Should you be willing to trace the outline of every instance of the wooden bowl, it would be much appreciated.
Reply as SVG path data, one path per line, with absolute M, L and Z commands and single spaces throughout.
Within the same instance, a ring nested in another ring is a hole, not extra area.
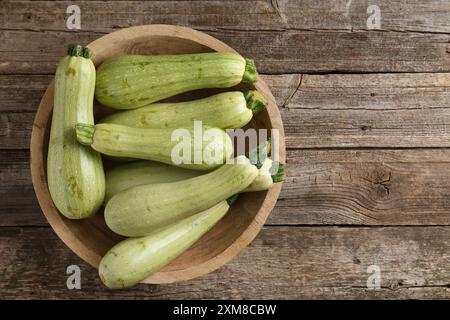
M 223 219 L 193 246 L 171 263 L 158 272 L 145 279 L 143 283 L 168 283 L 190 279 L 204 275 L 222 266 L 234 257 L 256 237 L 274 206 L 281 190 L 281 182 L 269 191 L 243 194 Z M 102 257 L 121 238 L 108 229 L 103 218 L 103 212 L 99 212 L 91 218 L 82 220 L 70 220 L 61 215 L 54 205 L 49 193 L 46 177 L 46 162 L 53 101 L 53 82 L 45 92 L 40 104 L 34 121 L 31 142 L 31 168 L 33 185 L 41 208 L 51 226 L 68 247 L 89 264 L 97 268 Z M 104 36 L 88 45 L 94 52 L 93 60 L 96 66 L 100 65 L 104 60 L 127 53 L 140 54 L 175 54 L 217 51 L 222 52 L 235 52 L 232 48 L 212 37 L 189 28 L 166 25 L 149 25 L 124 29 Z M 256 116 L 250 125 L 258 128 L 279 129 L 280 142 L 279 155 L 281 163 L 285 162 L 284 132 L 280 114 L 273 96 L 264 81 L 259 77 L 257 83 L 252 86 L 262 92 L 269 102 L 267 109 Z M 183 97 L 195 98 L 213 93 L 214 90 L 194 91 Z

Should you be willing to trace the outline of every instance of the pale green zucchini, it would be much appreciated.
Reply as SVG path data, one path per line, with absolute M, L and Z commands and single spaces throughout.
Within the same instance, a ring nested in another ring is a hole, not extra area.
M 118 166 L 106 172 L 106 188 L 104 204 L 105 204 L 116 194 L 132 187 L 147 184 L 152 184 L 173 182 L 199 176 L 207 172 L 205 171 L 192 170 L 181 168 L 158 162 L 149 161 L 143 160 L 145 161 L 136 161 Z
M 95 68 L 90 58 L 90 49 L 77 46 L 69 46 L 68 55 L 59 62 L 56 72 L 55 80 L 54 103 L 47 161 L 47 175 L 50 194 L 57 209 L 65 216 L 72 219 L 78 219 L 85 218 L 95 213 L 103 201 L 105 189 L 105 181 L 102 163 L 100 155 L 95 151 L 78 143 L 75 135 L 74 126 L 79 122 L 94 124 L 93 111 L 93 102 L 95 82 Z
M 251 192 L 267 190 L 269 189 L 276 183 L 283 181 L 285 176 L 284 165 L 277 162 L 273 162 L 270 158 L 266 158 L 263 162 L 261 167 L 259 169 L 259 174 L 251 184 L 245 189 L 241 192 Z
M 151 129 L 137 128 L 114 124 L 103 123 L 95 125 L 76 124 L 76 133 L 78 141 L 82 144 L 89 145 L 95 150 L 103 154 L 110 156 L 152 160 L 196 170 L 209 170 L 217 167 L 223 164 L 232 155 L 232 141 L 225 131 L 217 128 L 213 128 L 220 135 L 220 139 L 215 139 L 209 142 L 202 139 L 197 139 L 194 134 L 194 129 L 188 129 L 191 149 L 190 154 L 186 162 L 180 163 L 174 163 L 172 159 L 172 153 L 181 142 L 172 139 L 172 134 L 175 130 L 171 128 L 161 129 Z M 195 155 L 211 154 L 212 153 L 216 154 L 218 161 L 212 163 L 203 159 L 196 159 Z M 212 128 L 202 127 L 204 132 Z M 199 144 L 193 141 L 198 140 Z
M 222 201 L 212 207 L 154 232 L 147 236 L 135 238 L 131 238 L 124 240 L 111 248 L 101 260 L 99 268 L 99 274 L 102 281 L 108 288 L 117 289 L 131 287 L 160 269 L 169 263 L 190 247 L 218 222 L 226 213 L 230 207 L 227 201 Z
M 120 165 L 106 172 L 106 183 L 105 204 L 115 195 L 132 187 L 149 184 L 165 183 L 179 181 L 199 176 L 205 174 L 205 171 L 192 170 L 176 167 L 158 162 L 148 161 L 136 161 L 134 162 Z M 268 190 L 273 184 L 284 180 L 284 165 L 275 163 L 270 159 L 266 157 L 259 171 L 258 175 L 248 187 L 240 192 L 246 192 Z
M 255 66 L 252 60 L 246 59 L 235 53 L 202 53 L 198 54 L 164 55 L 145 56 L 141 55 L 125 55 L 105 61 L 97 70 L 97 77 L 95 95 L 98 101 L 106 106 L 118 109 L 134 109 L 188 91 L 205 88 L 222 88 L 231 87 L 238 84 L 242 81 L 252 83 L 256 81 L 257 74 Z
M 143 185 L 130 188 L 113 196 L 108 202 L 105 208 L 105 221 L 109 228 L 116 233 L 124 236 L 133 237 L 146 235 L 157 229 L 206 209 L 238 193 L 250 185 L 258 174 L 258 169 L 244 156 L 239 156 L 230 164 L 226 164 L 211 172 L 200 176 L 175 182 Z
M 263 96 L 257 91 L 248 91 L 244 93 L 238 91 L 221 93 L 205 98 L 186 102 L 170 103 L 157 103 L 131 110 L 114 113 L 102 119 L 100 123 L 111 123 L 143 128 L 176 128 L 191 125 L 195 120 L 202 121 L 202 125 L 227 129 L 241 128 L 246 125 L 252 118 L 253 114 L 262 110 L 266 107 L 267 102 Z

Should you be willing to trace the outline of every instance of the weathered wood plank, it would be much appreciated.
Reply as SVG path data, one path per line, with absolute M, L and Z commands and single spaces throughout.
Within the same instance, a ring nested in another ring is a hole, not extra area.
M 31 131 L 34 118 L 34 113 L 0 113 L 0 149 L 28 149 L 30 141 L 31 135 Z
M 66 45 L 70 43 L 75 43 L 86 44 L 103 35 L 99 33 L 87 32 L 73 33 L 61 31 L 51 32 L 11 31 L 0 31 L 0 74 L 31 74 L 35 73 L 40 74 L 45 73 L 54 74 L 58 61 L 65 55 Z
M 429 34 L 394 32 L 371 32 L 361 31 L 355 32 L 341 31 L 337 32 L 331 31 L 318 32 L 312 31 L 266 31 L 223 30 L 219 31 L 207 31 L 207 33 L 225 42 L 245 56 L 255 58 L 258 69 L 261 73 L 279 74 L 284 73 L 351 72 L 450 72 L 450 59 L 449 48 L 450 34 Z M 43 31 L 4 30 L 0 32 L 0 74 L 13 74 L 17 73 L 32 74 L 53 73 L 57 62 L 64 53 L 64 46 L 69 43 L 77 43 L 86 44 L 104 34 L 91 32 Z
M 372 74 L 368 75 L 356 74 L 349 75 L 331 74 L 329 75 L 304 75 L 300 86 L 281 110 L 286 133 L 286 143 L 288 147 L 299 147 L 304 148 L 323 147 L 450 147 L 450 123 L 450 74 Z
M 437 73 L 435 74 L 373 74 L 365 75 L 357 74 L 301 75 L 295 74 L 289 75 L 263 76 L 271 88 L 277 100 L 282 115 L 286 133 L 287 148 L 395 147 L 450 147 L 450 92 L 449 88 L 450 73 Z M 28 149 L 30 136 L 34 115 L 32 111 L 37 109 L 39 100 L 48 84 L 51 80 L 51 76 L 10 76 L 2 75 L 0 79 L 1 96 L 6 97 L 0 108 L 0 149 Z
M 41 211 L 35 195 L 31 180 L 31 176 L 29 162 L 29 151 L 14 151 L 2 150 L 0 153 L 0 192 L 1 196 L 0 201 L 0 226 L 13 226 L 18 225 L 22 226 L 39 225 L 44 226 L 48 225 L 44 216 Z
M 88 266 L 66 248 L 49 228 L 0 228 L 0 248 L 3 256 L 0 262 L 0 298 L 74 298 L 175 299 L 210 298 L 259 299 L 338 298 L 350 299 L 389 298 L 450 298 L 449 280 L 450 276 L 448 266 L 450 262 L 448 234 L 450 227 L 425 227 L 346 228 L 324 227 L 266 227 L 252 244 L 231 262 L 212 274 L 191 281 L 166 285 L 140 285 L 132 289 L 115 291 L 105 289 L 99 280 L 96 270 Z M 67 290 L 66 285 L 66 267 L 75 263 L 81 267 L 81 290 Z M 366 285 L 369 275 L 366 268 L 371 265 L 379 266 L 381 273 L 381 289 L 369 290 Z
M 287 154 L 287 178 L 275 210 L 268 220 L 268 224 L 341 224 L 384 225 L 407 225 L 412 224 L 427 225 L 431 224 L 446 225 L 450 223 L 450 191 L 448 182 L 450 178 L 450 150 L 445 149 L 427 150 L 392 150 L 289 150 Z
M 276 30 L 299 29 L 338 30 L 367 30 L 367 7 L 374 4 L 371 0 L 348 1 L 340 0 L 331 2 L 312 0 L 279 0 L 277 1 L 126 1 L 121 2 L 87 1 L 77 1 L 81 11 L 82 30 L 109 32 L 116 28 L 147 24 L 169 24 L 186 25 L 197 28 L 210 29 Z M 440 32 L 450 33 L 450 2 L 434 0 L 425 2 L 418 0 L 411 0 L 406 4 L 400 1 L 379 0 L 375 2 L 381 9 L 381 30 L 393 31 Z M 68 1 L 3 1 L 0 11 L 0 27 L 6 29 L 61 30 L 66 30 L 66 8 L 74 2 Z
M 267 221 L 268 225 L 389 225 L 450 225 L 450 150 L 444 149 L 401 150 L 375 150 L 287 150 L 287 177 L 282 192 L 275 208 Z M 0 207 L 0 226 L 8 226 L 47 225 L 35 198 L 29 171 L 28 151 L 0 151 L 1 194 Z
M 24 76 L 12 75 L 0 75 L 0 101 L 3 101 L 0 105 L 0 113 L 11 112 L 25 112 L 30 111 L 35 112 L 46 89 L 53 78 L 53 75 L 28 75 Z
M 120 2 L 84 1 L 79 3 L 82 13 L 82 32 L 67 30 L 66 25 L 66 8 L 71 2 L 35 1 L 4 1 L 0 10 L 1 24 L 0 73 L 52 73 L 65 44 L 73 42 L 87 43 L 103 34 L 119 28 L 142 24 L 161 23 L 184 25 L 203 30 L 228 43 L 243 54 L 255 58 L 261 71 L 267 73 L 344 71 L 373 72 L 423 72 L 450 71 L 449 41 L 450 37 L 449 2 L 433 1 L 424 4 L 418 0 L 411 1 L 406 5 L 385 0 L 377 2 L 382 11 L 382 32 L 366 32 L 367 8 L 371 1 L 350 2 L 341 0 L 334 2 L 309 0 L 305 1 L 184 1 Z M 425 34 L 434 32 L 448 34 Z

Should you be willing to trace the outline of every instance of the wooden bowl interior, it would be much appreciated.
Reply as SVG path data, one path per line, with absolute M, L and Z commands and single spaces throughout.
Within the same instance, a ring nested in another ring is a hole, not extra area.
M 41 138 L 35 138 L 41 142 L 42 146 L 38 155 L 32 154 L 32 161 L 41 163 L 43 170 L 39 175 L 39 183 L 33 179 L 38 197 L 46 217 L 61 237 L 61 233 L 67 232 L 71 233 L 71 239 L 76 239 L 77 243 L 68 243 L 75 241 L 62 237 L 68 246 L 91 264 L 97 267 L 102 256 L 115 244 L 123 238 L 109 230 L 104 221 L 103 214 L 103 208 L 93 217 L 83 220 L 71 220 L 60 215 L 51 200 L 48 190 L 46 178 L 46 161 L 51 120 L 51 112 L 53 101 L 53 84 L 42 99 L 38 116 L 43 119 L 40 124 L 34 124 L 44 131 Z M 236 204 L 233 205 L 225 217 L 188 250 L 160 271 L 143 282 L 171 282 L 177 280 L 163 275 L 174 271 L 191 270 L 218 256 L 234 243 L 252 223 L 262 206 L 268 192 L 257 192 L 249 194 L 242 194 Z M 196 41 L 177 36 L 158 35 L 154 36 L 148 35 L 136 37 L 129 41 L 118 42 L 105 46 L 103 42 L 100 49 L 95 42 L 90 45 L 94 52 L 93 62 L 97 66 L 107 59 L 124 54 L 175 54 L 208 52 L 216 50 Z M 216 90 L 211 89 L 194 91 L 171 98 L 172 101 L 180 101 L 204 97 L 218 92 L 254 88 L 252 85 L 240 85 L 235 88 Z M 256 115 L 248 127 L 272 129 L 272 126 L 268 111 L 266 110 Z M 105 115 L 116 111 L 102 106 L 95 102 L 95 116 L 97 120 Z M 108 159 L 103 159 L 106 169 L 117 164 Z M 89 250 L 89 252 L 78 252 L 81 250 Z M 275 103 L 270 95 L 271 104 Z M 46 201 L 44 207 L 42 201 Z M 218 266 L 209 269 L 214 269 Z

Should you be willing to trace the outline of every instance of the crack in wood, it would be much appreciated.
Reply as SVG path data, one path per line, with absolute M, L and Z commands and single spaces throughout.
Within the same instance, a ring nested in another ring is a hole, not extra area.
M 286 99 L 282 105 L 281 108 L 285 108 L 289 109 L 288 105 L 291 101 L 292 99 L 299 90 L 302 84 L 303 80 L 303 74 L 298 74 L 298 78 L 297 83 L 295 86 L 295 87 Z
M 403 285 L 396 283 L 398 284 L 392 284 L 388 286 L 384 285 L 381 285 L 379 289 L 372 289 L 362 285 L 358 285 L 338 286 L 340 285 L 334 286 L 325 286 L 322 288 L 333 289 L 362 289 L 366 291 L 375 291 L 379 290 L 398 291 L 406 289 L 416 289 L 437 288 L 443 288 L 447 289 L 448 287 L 450 290 L 450 284 L 422 285 Z
M 374 182 L 374 184 L 379 185 L 381 185 L 385 190 L 388 197 L 390 194 L 390 185 L 392 174 L 391 170 L 390 172 L 389 170 L 388 177 L 388 178 L 384 180 L 378 182 Z
M 287 25 L 287 19 L 285 15 L 281 12 L 280 7 L 278 0 L 271 0 L 270 2 L 272 6 L 272 7 L 276 13 L 280 18 L 283 25 Z

